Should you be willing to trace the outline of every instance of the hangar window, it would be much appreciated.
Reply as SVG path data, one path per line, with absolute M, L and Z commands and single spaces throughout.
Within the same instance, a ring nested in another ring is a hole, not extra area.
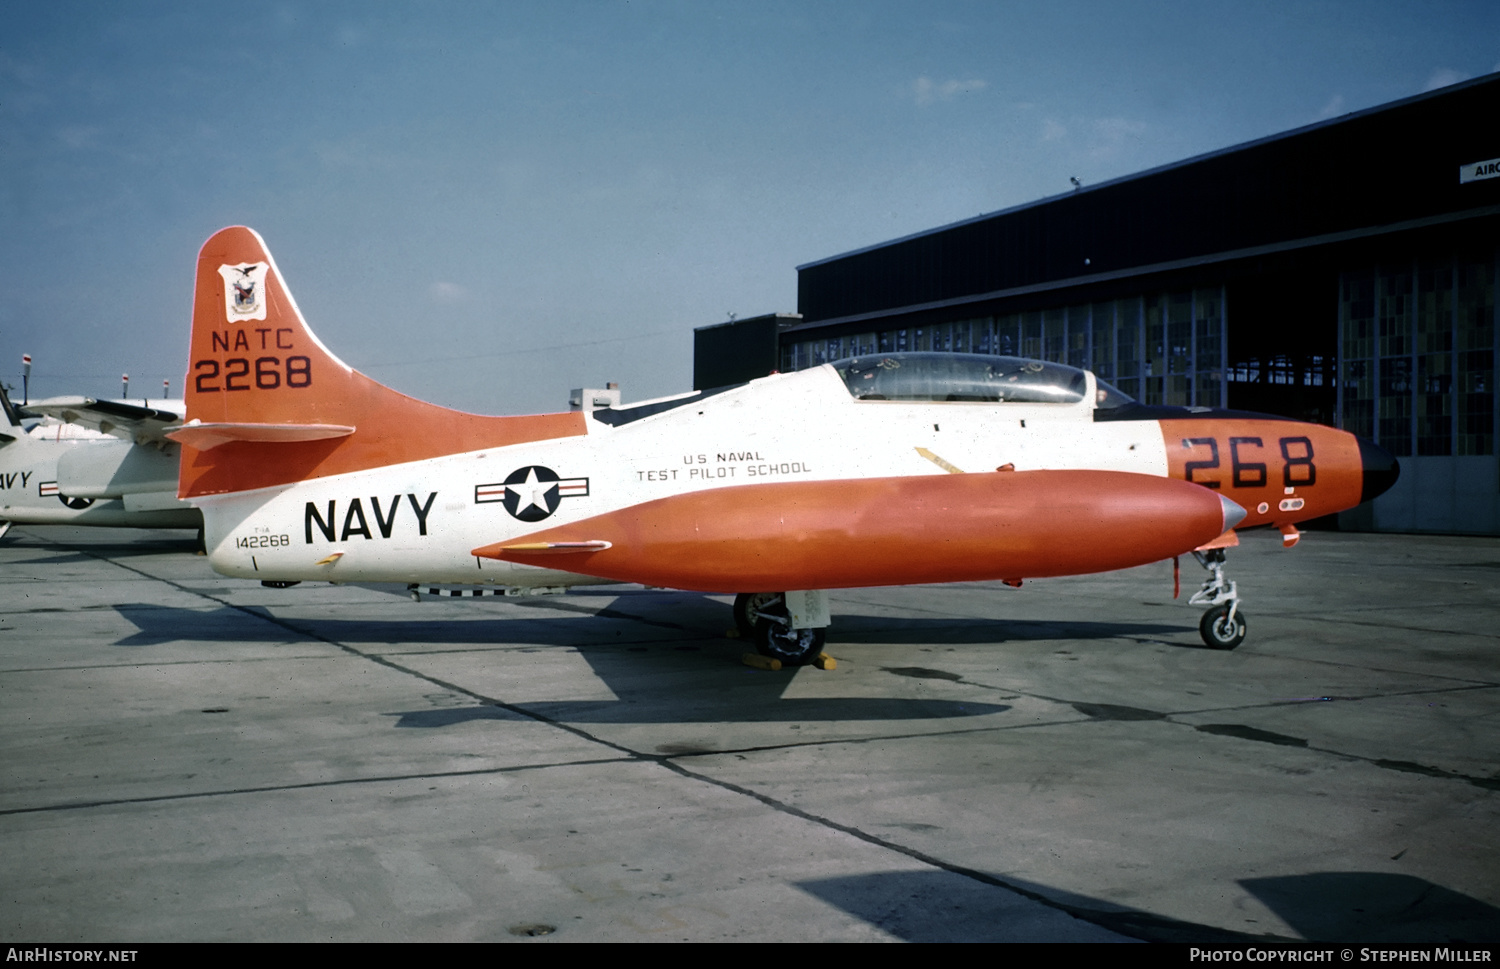
M 1495 269 L 1492 255 L 1481 259 L 1417 258 L 1343 274 L 1340 281 L 1340 356 L 1339 417 L 1342 428 L 1374 439 L 1397 457 L 1495 454 Z
M 921 327 L 878 330 L 851 340 L 821 338 L 781 344 L 783 371 L 803 369 L 849 358 L 928 351 L 1034 358 L 1092 370 L 1097 377 L 1110 381 L 1124 393 L 1149 405 L 1225 407 L 1230 383 L 1239 391 L 1260 386 L 1262 368 L 1255 360 L 1227 371 L 1225 293 L 1222 285 L 1204 288 L 1139 295 L 1114 300 L 934 323 Z
M 1087 387 L 1086 374 L 1081 370 L 1059 364 L 1009 357 L 974 354 L 896 353 L 858 357 L 837 361 L 833 365 L 857 400 L 980 402 L 1075 403 L 1083 400 Z

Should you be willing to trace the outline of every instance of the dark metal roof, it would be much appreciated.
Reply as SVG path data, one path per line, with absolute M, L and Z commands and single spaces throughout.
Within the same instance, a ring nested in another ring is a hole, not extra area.
M 1419 224 L 1495 216 L 1500 202 L 1500 178 L 1459 184 L 1460 165 L 1500 156 L 1500 74 L 1495 74 L 1107 182 L 799 266 L 799 310 L 809 323 L 1012 291 L 1041 289 L 1246 253 L 1393 231 Z

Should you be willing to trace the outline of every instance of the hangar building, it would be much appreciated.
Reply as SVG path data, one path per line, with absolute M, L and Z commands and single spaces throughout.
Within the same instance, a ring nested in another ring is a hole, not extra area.
M 1024 355 L 1084 367 L 1145 403 L 1228 407 L 1321 421 L 1376 440 L 1401 460 L 1402 478 L 1371 507 L 1344 514 L 1343 528 L 1500 534 L 1500 460 L 1496 448 L 1496 299 L 1500 239 L 1500 73 L 1097 185 L 798 266 L 798 315 L 772 315 L 701 328 L 696 333 L 695 384 L 703 388 L 762 376 L 773 359 L 786 372 L 857 354 L 911 349 Z

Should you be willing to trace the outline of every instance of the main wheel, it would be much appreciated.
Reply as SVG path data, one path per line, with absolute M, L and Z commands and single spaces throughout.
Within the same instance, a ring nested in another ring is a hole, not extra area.
M 751 638 L 755 633 L 757 618 L 756 613 L 773 605 L 781 595 L 777 593 L 758 592 L 760 593 L 741 593 L 736 596 L 733 607 L 733 615 L 736 626 L 743 638 Z
M 1211 609 L 1204 613 L 1200 621 L 1200 634 L 1205 644 L 1214 649 L 1231 650 L 1241 644 L 1247 634 L 1247 623 L 1243 611 L 1236 611 L 1232 622 L 1229 617 L 1230 604 L 1222 604 Z
M 766 619 L 758 619 L 755 626 L 755 640 L 757 651 L 765 656 L 779 660 L 785 666 L 797 666 L 804 665 L 821 654 L 825 641 L 825 630 L 821 628 L 793 629 L 781 623 Z

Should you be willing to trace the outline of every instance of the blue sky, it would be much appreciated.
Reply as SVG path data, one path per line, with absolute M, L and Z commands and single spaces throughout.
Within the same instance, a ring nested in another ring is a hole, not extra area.
M 565 409 L 568 389 L 619 380 L 628 401 L 689 389 L 693 326 L 796 307 L 795 265 L 1068 190 L 1070 175 L 1091 184 L 1500 70 L 1500 5 L 1493 2 L 905 3 L 857 2 L 244 3 L 235 5 L 11 1 L 0 34 L 0 381 L 19 386 L 21 353 L 34 355 L 32 393 L 118 395 L 123 371 L 137 392 L 180 394 L 196 252 L 222 225 L 249 224 L 264 235 L 313 329 L 345 361 L 405 393 L 469 411 L 507 413 Z

